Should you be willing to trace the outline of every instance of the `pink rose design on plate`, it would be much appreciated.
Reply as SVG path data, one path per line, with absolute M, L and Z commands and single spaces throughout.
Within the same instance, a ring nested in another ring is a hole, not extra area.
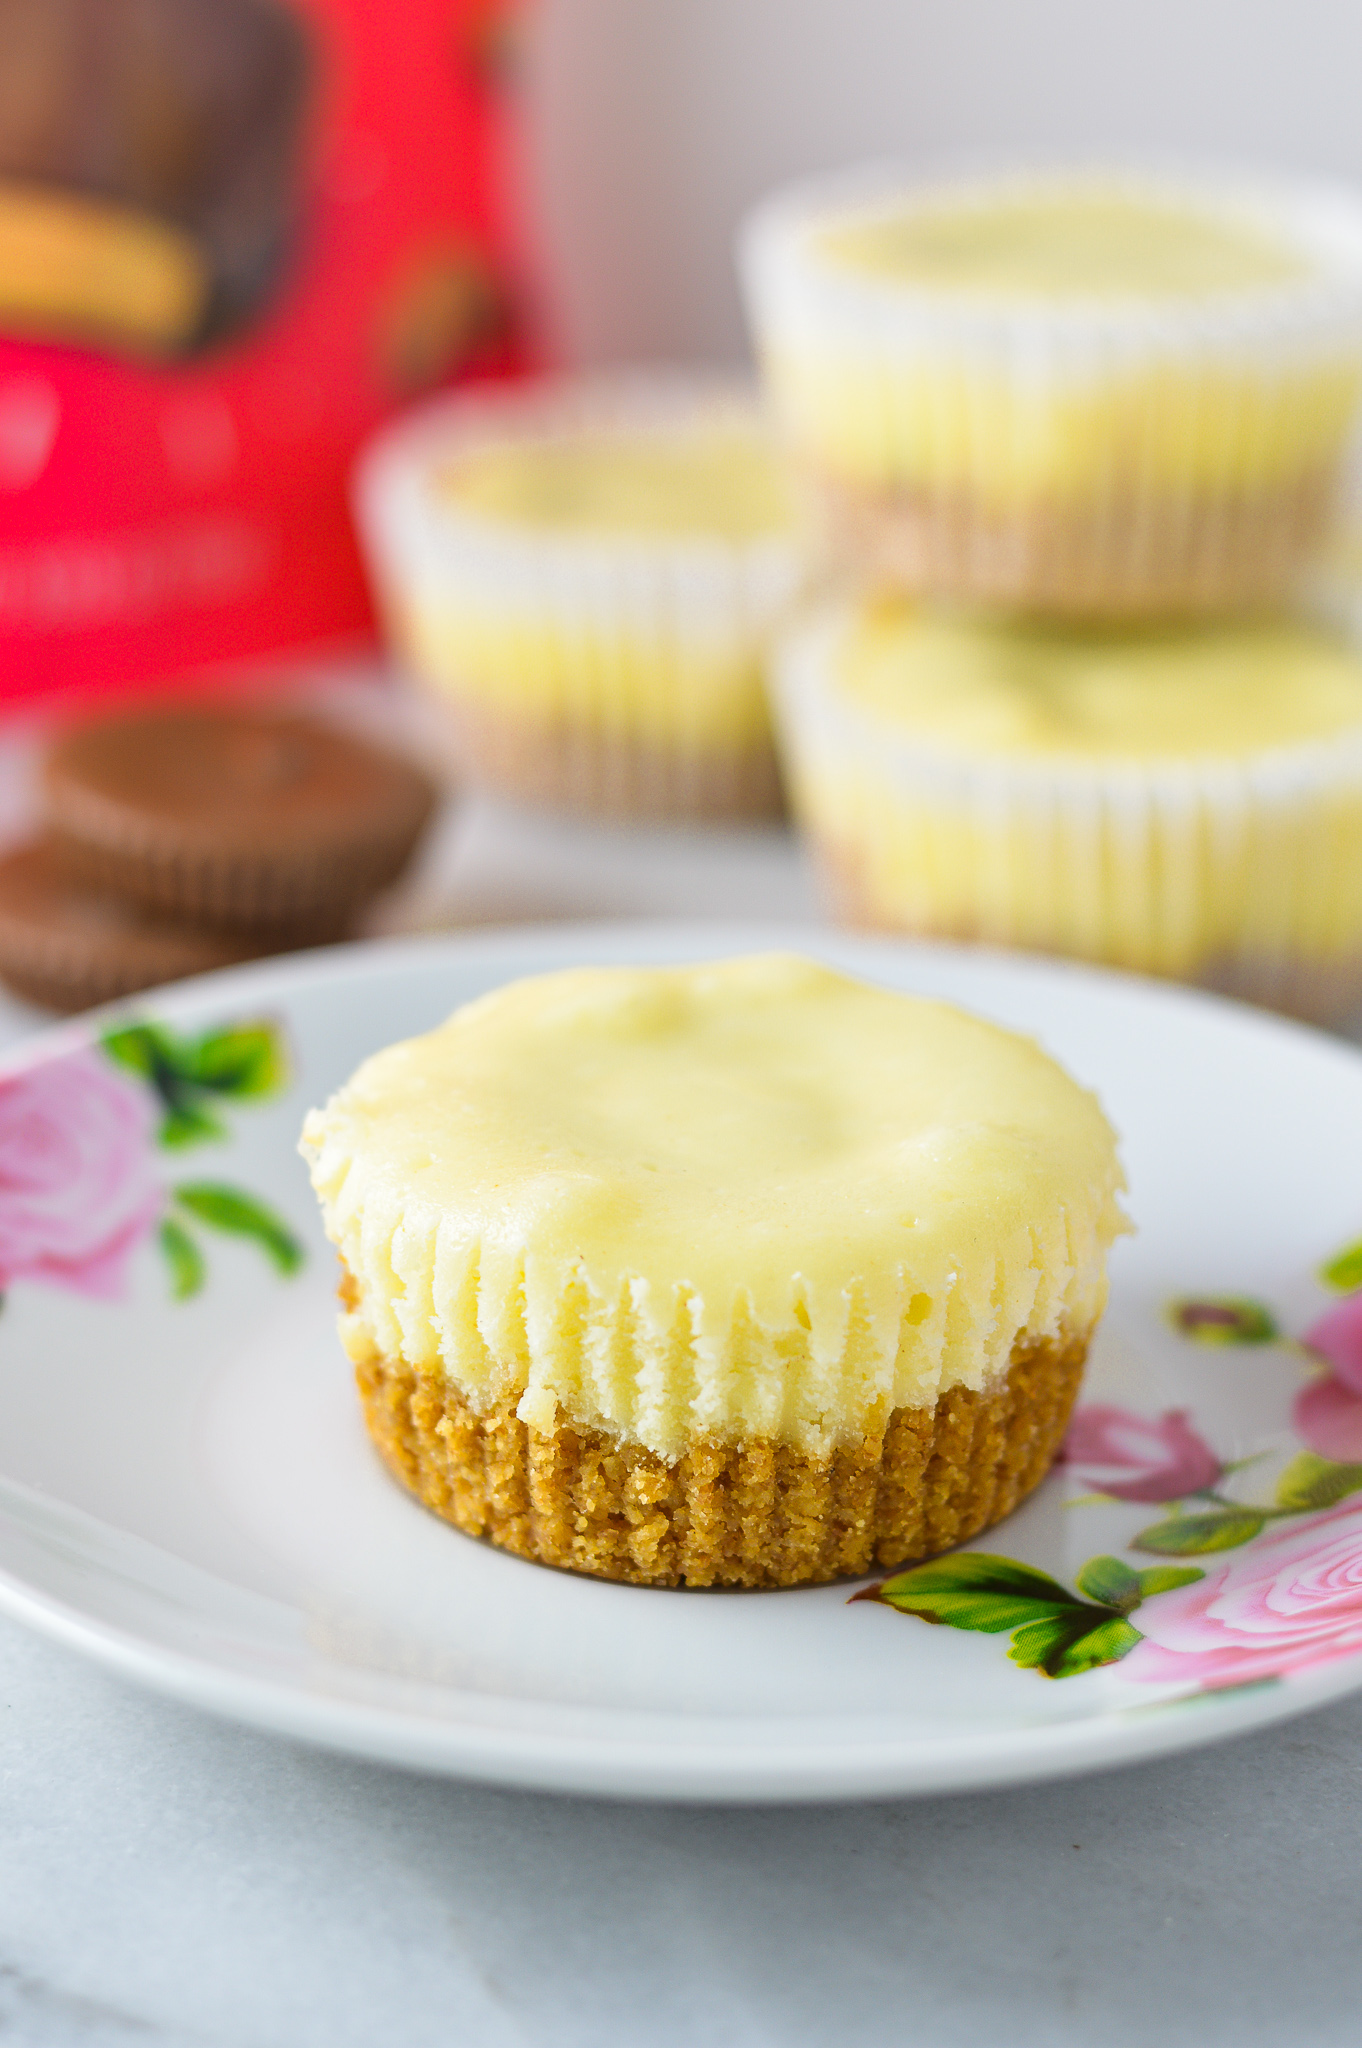
M 145 1090 L 128 1085 L 94 1050 L 81 1050 L 0 1080 L 0 1289 L 20 1279 L 41 1281 L 96 1297 L 116 1300 L 124 1292 L 128 1260 L 161 1215 L 166 1195 L 153 1170 L 154 1110 Z
M 1328 1311 L 1303 1337 L 1303 1344 L 1332 1370 L 1299 1393 L 1293 1406 L 1293 1428 L 1316 1455 L 1341 1463 L 1362 1463 L 1362 1294 L 1355 1294 Z
M 1084 1479 L 1094 1490 L 1129 1502 L 1160 1503 L 1185 1497 L 1212 1486 L 1220 1476 L 1222 1463 L 1188 1423 L 1186 1410 L 1169 1411 L 1152 1420 L 1116 1406 L 1091 1403 L 1076 1410 L 1062 1450 L 1063 1461 L 1082 1470 Z
M 1139 1608 L 1137 1624 L 1143 1638 L 1121 1663 L 1122 1676 L 1141 1681 L 1197 1680 L 1213 1687 L 1304 1669 L 1362 1650 L 1362 1503 L 1353 1500 L 1310 1518 L 1282 1527 L 1222 1562 L 1207 1561 L 1205 1576 L 1196 1583 L 1158 1596 Z

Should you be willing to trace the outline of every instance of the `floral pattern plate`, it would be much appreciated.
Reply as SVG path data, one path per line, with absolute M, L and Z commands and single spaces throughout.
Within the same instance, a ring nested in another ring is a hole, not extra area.
M 1112 1296 L 1062 1463 L 1022 1510 L 962 1551 L 875 1582 L 773 1593 L 668 1593 L 580 1580 L 495 1553 L 433 1520 L 386 1479 L 366 1441 L 333 1324 L 334 1269 L 295 1145 L 301 1117 L 376 1046 L 434 1024 L 457 1003 L 509 977 L 576 962 L 685 960 L 791 942 L 788 931 L 667 926 L 564 929 L 349 948 L 230 971 L 40 1035 L 6 1059 L 0 1082 L 0 1606 L 137 1679 L 260 1726 L 382 1759 L 505 1783 L 630 1796 L 748 1800 L 888 1795 L 1032 1779 L 1162 1754 L 1286 1717 L 1362 1684 L 1362 1058 L 1351 1046 L 1214 999 L 1063 965 L 806 933 L 808 951 L 885 984 L 944 995 L 1037 1036 L 1102 1097 L 1122 1136 L 1137 1235 L 1115 1248 Z

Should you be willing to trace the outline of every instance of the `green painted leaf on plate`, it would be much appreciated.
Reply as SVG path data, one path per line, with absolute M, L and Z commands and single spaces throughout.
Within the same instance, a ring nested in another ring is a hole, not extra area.
M 1138 1575 L 1141 1601 L 1196 1582 L 1207 1576 L 1197 1567 L 1160 1566 L 1143 1569 Z
M 197 1038 L 180 1038 L 160 1025 L 142 1021 L 107 1032 L 102 1045 L 113 1059 L 154 1088 L 165 1111 L 158 1142 L 172 1149 L 226 1137 L 229 1132 L 210 1106 L 213 1099 L 257 1100 L 278 1091 L 289 1075 L 283 1034 L 270 1022 L 225 1026 Z
M 1335 1463 L 1304 1450 L 1294 1458 L 1280 1476 L 1276 1490 L 1276 1503 L 1294 1512 L 1325 1508 L 1362 1489 L 1362 1464 Z
M 139 1023 L 107 1032 L 102 1042 L 106 1052 L 128 1071 L 147 1082 L 155 1091 L 164 1112 L 157 1141 L 167 1148 L 176 1149 L 207 1140 L 217 1140 L 227 1136 L 224 1126 L 203 1103 L 203 1090 L 184 1075 L 184 1048 L 168 1030 L 150 1023 Z
M 1196 1567 L 1159 1566 L 1134 1572 L 1121 1559 L 1104 1556 L 1088 1560 L 1077 1577 L 1078 1589 L 1090 1598 L 1126 1616 L 1148 1598 L 1200 1580 L 1206 1575 Z
M 1228 1509 L 1196 1515 L 1175 1516 L 1141 1531 L 1129 1547 L 1147 1553 L 1175 1556 L 1204 1554 L 1241 1546 L 1261 1532 L 1266 1520 L 1264 1513 L 1248 1509 Z
M 168 1108 L 158 1133 L 159 1144 L 169 1149 L 180 1149 L 199 1142 L 226 1138 L 228 1134 L 220 1119 L 200 1104 L 190 1099 L 176 1101 Z
M 930 1561 L 889 1578 L 877 1591 L 876 1597 L 889 1605 L 929 1621 L 963 1629 L 996 1633 L 1076 1605 L 1075 1597 L 1049 1575 L 1010 1559 L 985 1554 L 963 1552 Z
M 185 1301 L 201 1291 L 206 1277 L 206 1268 L 200 1249 L 181 1224 L 173 1218 L 166 1218 L 160 1225 L 159 1242 L 169 1268 L 172 1298 Z
M 1140 1575 L 1114 1556 L 1100 1556 L 1087 1561 L 1078 1574 L 1076 1582 L 1080 1591 L 1092 1600 L 1125 1613 L 1138 1605 L 1143 1596 Z
M 1358 1241 L 1336 1254 L 1320 1268 L 1320 1277 L 1324 1284 L 1339 1292 L 1349 1293 L 1362 1288 L 1362 1241 Z
M 184 1047 L 181 1068 L 184 1077 L 201 1089 L 241 1099 L 258 1099 L 279 1091 L 288 1081 L 288 1064 L 282 1033 L 271 1023 L 253 1023 L 227 1027 L 210 1033 Z
M 158 1072 L 173 1061 L 173 1042 L 168 1034 L 152 1024 L 140 1023 L 115 1029 L 104 1034 L 101 1043 L 107 1054 L 126 1069 L 142 1078 L 154 1080 Z
M 300 1242 L 276 1212 L 258 1199 L 237 1188 L 214 1182 L 179 1183 L 173 1190 L 175 1200 L 200 1221 L 215 1229 L 250 1238 L 260 1245 L 283 1275 L 291 1275 L 301 1267 L 305 1256 Z
M 1016 1630 L 1008 1657 L 1024 1669 L 1037 1669 L 1053 1679 L 1071 1676 L 1120 1660 L 1141 1640 L 1140 1632 L 1125 1618 L 1100 1608 L 1080 1607 L 1045 1620 L 1038 1620 Z
M 915 1566 L 854 1598 L 878 1600 L 930 1622 L 988 1633 L 1012 1632 L 1008 1656 L 1017 1666 L 1055 1678 L 1071 1676 L 1119 1660 L 1142 1638 L 1125 1617 L 1124 1606 L 1138 1604 L 1146 1578 L 1164 1577 L 1181 1583 L 1199 1572 L 1136 1573 L 1115 1557 L 1097 1557 L 1084 1566 L 1078 1582 L 1086 1593 L 1103 1596 L 1094 1601 L 1083 1601 L 1046 1573 L 1013 1560 L 988 1554 L 963 1552 Z
M 1273 1342 L 1280 1336 L 1276 1318 L 1262 1302 L 1246 1297 L 1177 1300 L 1169 1304 L 1168 1313 L 1175 1327 L 1184 1337 L 1211 1346 L 1256 1345 Z

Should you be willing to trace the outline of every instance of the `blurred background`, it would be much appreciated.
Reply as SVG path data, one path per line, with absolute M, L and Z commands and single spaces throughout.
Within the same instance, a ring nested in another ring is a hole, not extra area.
M 365 581 L 343 506 L 354 450 L 393 409 L 458 380 L 538 366 L 665 359 L 737 362 L 748 354 L 732 256 L 734 225 L 753 200 L 785 180 L 859 161 L 1164 154 L 1362 177 L 1362 13 L 1340 0 L 1169 0 L 1094 8 L 1073 0 L 684 0 L 411 0 L 398 18 L 351 0 L 0 0 L 0 702 L 313 643 L 360 644 L 371 629 Z M 99 236 L 111 225 L 134 233 L 117 262 Z
M 886 581 L 863 519 L 892 554 L 909 491 L 886 442 L 876 488 L 899 505 L 845 503 L 846 474 L 823 467 L 766 369 L 766 412 L 742 428 L 763 443 L 736 466 L 716 445 L 704 372 L 754 367 L 733 254 L 738 222 L 773 189 L 871 160 L 925 167 L 1129 160 L 1328 175 L 1362 194 L 1362 10 L 1341 0 L 951 0 L 402 0 L 0 0 L 0 841 L 36 836 L 22 873 L 0 858 L 0 979 L 69 1007 L 122 986 L 79 976 L 65 996 L 30 964 L 49 924 L 73 931 L 166 906 L 138 882 L 119 906 L 69 895 L 76 795 L 53 796 L 47 751 L 60 724 L 121 701 L 241 694 L 259 711 L 291 707 L 404 751 L 439 787 L 403 889 L 342 907 L 354 932 L 591 914 L 844 918 L 897 930 L 1026 944 L 1230 987 L 1337 1021 L 1362 995 L 1362 898 L 1290 913 L 1329 932 L 1309 964 L 1329 986 L 1296 1000 L 1269 934 L 1265 983 L 1234 978 L 1277 855 L 1206 885 L 1151 839 L 1141 915 L 1206 925 L 1195 945 L 1140 939 L 1115 910 L 1099 932 L 1037 881 L 1031 927 L 980 909 L 864 897 L 862 868 L 895 869 L 915 811 L 896 783 L 853 862 L 821 818 L 825 726 L 768 702 L 796 612 L 857 564 L 867 605 Z M 1082 451 L 1088 484 L 1042 477 L 1030 501 L 1037 534 L 1061 510 L 1080 555 L 1122 494 L 1173 558 L 1187 489 L 1213 554 L 1245 507 L 1257 541 L 1226 543 L 1235 573 L 1216 593 L 1163 587 L 1161 605 L 1111 605 L 1099 623 L 1136 632 L 1199 621 L 1230 635 L 1186 687 L 1215 695 L 1215 664 L 1273 663 L 1274 738 L 1239 733 L 1237 700 L 1223 721 L 1225 764 L 1316 737 L 1305 702 L 1314 614 L 1362 627 L 1362 550 L 1345 512 L 1362 372 L 1362 254 L 1358 258 L 1340 414 L 1322 457 L 1309 438 L 1333 401 L 1308 363 L 1283 413 L 1270 338 L 1245 384 L 1233 347 L 1204 386 L 1195 336 L 1184 333 L 1172 393 L 1099 397 L 1096 433 L 1063 410 L 1089 397 L 1059 388 L 1036 445 Z M 1036 623 L 1098 617 L 1071 561 L 1054 587 L 984 589 L 898 560 L 886 587 L 1002 618 L 1002 634 L 955 645 L 950 661 L 1009 663 Z M 604 415 L 514 414 L 544 372 L 617 369 Z M 1327 806 L 1316 790 L 1286 824 L 1304 876 L 1352 872 L 1325 844 Z M 491 519 L 452 486 L 447 436 L 471 399 Z M 1121 464 L 1150 431 L 1177 488 L 1147 504 Z M 948 552 L 977 479 L 962 469 L 925 523 Z M 518 467 L 520 443 L 578 435 L 570 474 Z M 986 462 L 1011 400 L 949 428 Z M 624 484 L 596 445 L 604 416 L 645 469 Z M 1344 666 L 1362 762 L 1362 658 L 1340 642 L 1324 659 Z M 1136 705 L 1108 752 L 1128 755 L 1158 690 L 1132 681 Z M 732 503 L 783 502 L 760 533 L 726 529 Z M 723 570 L 687 614 L 694 542 Z M 1019 537 L 976 527 L 966 549 L 1003 559 Z M 1362 766 L 1345 807 L 1362 866 Z M 560 575 L 577 542 L 597 549 L 590 578 Z M 649 613 L 619 564 L 648 556 Z M 650 377 L 664 364 L 690 380 L 662 403 Z M 303 936 L 334 936 L 340 911 L 324 904 Z M 1158 877 L 1176 870 L 1186 902 L 1160 906 Z M 109 856 L 82 843 L 84 887 Z M 299 928 L 231 940 L 274 949 Z M 1278 641 L 1257 634 L 1265 591 Z
M 570 358 L 591 361 L 647 356 L 741 357 L 746 347 L 731 258 L 733 227 L 746 206 L 783 180 L 882 156 L 930 161 L 1008 152 L 1041 157 L 1163 153 L 1362 177 L 1362 10 L 1345 0 L 1099 0 L 712 0 L 540 0 L 527 17 L 525 91 L 528 192 L 545 269 L 552 329 Z

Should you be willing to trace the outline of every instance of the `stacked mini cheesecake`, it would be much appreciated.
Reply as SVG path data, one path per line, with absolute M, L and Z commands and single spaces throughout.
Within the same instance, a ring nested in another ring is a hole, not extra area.
M 747 223 L 741 256 L 748 301 L 772 406 L 806 493 L 818 555 L 836 593 L 784 636 L 776 660 L 776 720 L 788 786 L 840 912 L 862 925 L 1041 949 L 1224 987 L 1324 1020 L 1362 1003 L 1362 663 L 1350 644 L 1299 613 L 1295 594 L 1327 536 L 1362 387 L 1362 196 L 1313 185 L 1062 171 L 931 185 L 882 175 L 776 196 Z
M 433 790 L 408 762 L 312 718 L 211 703 L 157 708 L 77 725 L 55 741 L 42 777 L 43 831 L 0 859 L 0 977 L 18 994 L 45 1007 L 71 1011 L 212 968 L 346 937 L 372 896 L 398 878 L 432 812 Z
M 460 393 L 433 401 L 378 438 L 359 469 L 355 503 L 380 607 L 405 666 L 438 711 L 430 729 L 444 733 L 454 781 L 489 788 L 522 804 L 589 818 L 706 823 L 758 819 L 779 813 L 781 796 L 764 683 L 772 633 L 788 607 L 801 575 L 793 493 L 750 390 L 710 375 L 641 371 L 548 379 L 524 386 Z

